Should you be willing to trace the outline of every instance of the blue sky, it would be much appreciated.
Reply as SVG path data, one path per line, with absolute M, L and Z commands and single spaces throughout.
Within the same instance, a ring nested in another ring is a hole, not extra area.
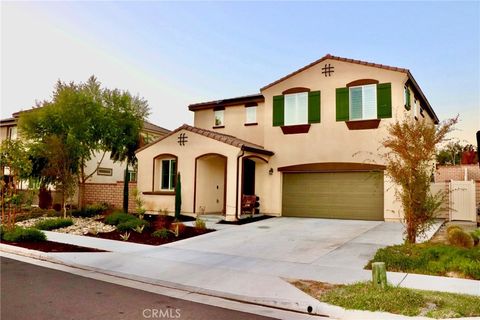
M 107 86 L 126 89 L 146 97 L 152 109 L 151 121 L 171 129 L 184 123 L 192 123 L 192 115 L 185 107 L 190 103 L 254 93 L 261 87 L 329 53 L 340 56 L 408 68 L 419 83 L 441 120 L 460 113 L 460 121 L 455 136 L 473 142 L 474 132 L 480 128 L 480 2 L 457 2 L 450 2 L 156 2 L 55 2 L 39 3 L 1 2 L 2 51 L 1 118 L 9 117 L 11 113 L 32 106 L 35 101 L 49 98 L 56 80 L 84 81 L 93 73 Z

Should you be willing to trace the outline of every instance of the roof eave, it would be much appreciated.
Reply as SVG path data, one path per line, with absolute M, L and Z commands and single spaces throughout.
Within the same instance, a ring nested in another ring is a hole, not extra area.
M 436 125 L 440 122 L 437 116 L 423 92 L 413 76 L 410 71 L 407 72 L 408 78 L 408 79 L 412 84 L 420 96 L 420 97 L 424 102 L 427 108 L 427 111 Z

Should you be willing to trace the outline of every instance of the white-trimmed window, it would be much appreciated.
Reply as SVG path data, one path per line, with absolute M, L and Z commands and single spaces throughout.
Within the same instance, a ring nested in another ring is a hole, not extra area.
M 257 106 L 249 106 L 245 108 L 245 114 L 246 118 L 245 123 L 248 124 L 252 124 L 257 123 Z
M 97 170 L 97 175 L 102 176 L 112 176 L 113 174 L 113 170 L 114 169 L 110 168 L 99 167 Z
M 418 115 L 419 109 L 418 102 L 418 101 L 415 97 L 414 99 L 413 110 L 413 114 L 416 118 Z
M 159 190 L 164 191 L 170 191 L 174 190 L 175 186 L 176 171 L 176 159 L 171 158 L 167 159 L 163 158 L 158 160 L 160 166 L 159 169 Z
M 214 126 L 218 127 L 219 126 L 224 126 L 224 110 L 215 110 L 214 113 Z
M 376 85 L 374 84 L 372 85 L 368 85 L 352 87 L 349 88 L 350 92 L 349 91 L 350 102 L 349 100 L 350 110 L 350 120 L 356 120 L 377 119 L 377 98 Z
M 284 108 L 285 112 L 284 117 L 284 126 L 293 125 L 308 124 L 308 92 L 300 92 L 302 93 L 285 94 L 285 104 Z
M 10 126 L 8 127 L 7 128 L 7 135 L 8 139 L 13 140 L 15 140 L 17 137 L 17 127 L 15 126 Z

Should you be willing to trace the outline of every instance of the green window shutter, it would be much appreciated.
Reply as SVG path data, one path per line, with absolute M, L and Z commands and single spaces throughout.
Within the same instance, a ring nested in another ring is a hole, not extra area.
M 284 98 L 283 94 L 278 96 L 274 96 L 273 99 L 273 126 L 283 126 L 284 124 Z
M 348 121 L 349 119 L 349 92 L 348 88 L 344 87 L 346 88 L 337 88 L 336 91 L 336 121 Z
M 377 117 L 380 118 L 391 118 L 392 116 L 392 108 L 391 87 L 391 83 L 383 83 L 381 84 L 377 84 Z
M 309 92 L 308 97 L 308 123 L 320 123 L 321 119 L 321 96 L 320 91 L 312 91 L 314 92 Z
M 408 87 L 405 88 L 406 92 L 406 109 L 409 110 L 411 109 L 411 104 L 410 91 Z

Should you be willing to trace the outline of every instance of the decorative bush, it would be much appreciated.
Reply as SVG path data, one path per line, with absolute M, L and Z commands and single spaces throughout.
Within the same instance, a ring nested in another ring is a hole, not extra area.
M 149 225 L 149 223 L 147 221 L 136 218 L 132 219 L 130 219 L 124 222 L 122 222 L 116 225 L 116 227 L 119 232 L 124 232 L 137 229 L 138 227 L 142 227 L 143 226 L 148 227 Z
M 156 231 L 151 234 L 154 237 L 158 237 L 162 239 L 167 239 L 169 235 L 170 231 L 169 230 L 164 228 Z
M 471 236 L 471 235 L 467 233 L 460 229 L 452 229 L 448 234 L 448 239 L 449 243 L 455 246 L 467 248 L 472 248 L 474 245 L 474 240 Z
M 82 210 L 73 210 L 72 212 L 72 216 L 79 217 L 91 217 L 104 213 L 108 208 L 108 204 L 104 203 L 100 203 L 96 204 L 88 205 Z
M 447 234 L 451 232 L 453 230 L 459 230 L 463 231 L 463 230 L 460 226 L 456 225 L 450 225 L 449 227 L 448 225 L 446 232 L 447 230 Z
M 106 217 L 104 222 L 107 224 L 113 225 L 117 225 L 121 223 L 123 223 L 130 220 L 139 219 L 134 216 L 130 214 L 122 212 L 123 211 L 116 211 Z
M 67 227 L 73 225 L 73 220 L 70 218 L 55 218 L 53 219 L 48 219 L 37 222 L 34 226 L 34 228 L 41 230 L 52 230 Z
M 6 241 L 15 242 L 25 242 L 29 241 L 33 242 L 46 241 L 46 235 L 41 231 L 37 229 L 33 228 L 26 228 L 16 227 L 11 230 L 4 230 L 2 233 L 2 240 Z

